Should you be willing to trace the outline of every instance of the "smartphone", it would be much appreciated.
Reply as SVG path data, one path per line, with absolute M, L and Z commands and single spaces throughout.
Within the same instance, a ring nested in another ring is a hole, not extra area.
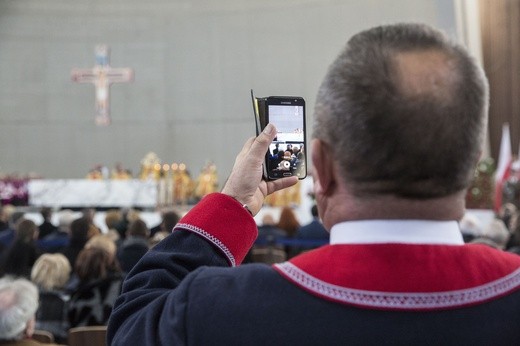
M 277 129 L 277 135 L 270 145 L 265 157 L 264 168 L 264 177 L 269 180 L 273 180 L 285 177 L 296 176 L 300 179 L 304 179 L 307 175 L 306 142 L 305 103 L 304 98 L 298 97 L 272 96 L 264 98 L 255 98 L 251 90 L 257 135 L 268 123 L 272 123 Z

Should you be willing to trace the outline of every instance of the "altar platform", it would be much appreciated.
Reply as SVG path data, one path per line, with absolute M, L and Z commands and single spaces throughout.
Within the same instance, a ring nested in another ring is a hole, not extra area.
M 160 203 L 161 195 L 161 188 L 160 183 L 152 180 L 97 180 L 75 179 L 54 180 L 34 179 L 26 182 L 27 188 L 22 191 L 28 195 L 28 205 L 20 207 L 26 212 L 26 216 L 32 219 L 38 224 L 42 221 L 37 208 L 44 207 L 50 207 L 55 211 L 52 222 L 57 225 L 60 210 L 69 209 L 95 208 L 97 212 L 95 218 L 96 225 L 104 231 L 106 227 L 104 223 L 104 211 L 113 208 L 132 208 L 141 210 L 141 218 L 147 223 L 148 227 L 156 226 L 160 221 L 160 213 L 157 211 L 168 206 L 183 215 L 190 209 L 191 205 L 167 205 Z M 312 177 L 306 177 L 300 185 L 302 199 L 299 204 L 292 206 L 298 220 L 302 225 L 312 221 L 310 210 L 315 201 L 308 195 L 312 190 Z M 471 209 L 466 212 L 475 216 L 483 227 L 489 225 L 494 218 L 493 210 L 485 210 Z M 262 224 L 263 217 L 267 214 L 272 215 L 275 220 L 279 219 L 281 208 L 265 205 L 255 217 L 256 224 Z
M 51 207 L 56 209 L 67 208 L 84 208 L 88 207 L 101 208 L 129 208 L 152 209 L 156 208 L 158 201 L 158 187 L 157 182 L 150 180 L 95 180 L 75 179 L 53 180 L 44 180 L 38 179 L 28 181 L 28 186 L 29 206 L 42 207 Z

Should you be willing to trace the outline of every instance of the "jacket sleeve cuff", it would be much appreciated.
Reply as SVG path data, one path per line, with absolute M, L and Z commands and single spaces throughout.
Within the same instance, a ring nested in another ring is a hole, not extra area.
M 174 228 L 173 232 L 180 230 L 190 231 L 204 238 L 220 250 L 227 259 L 231 266 L 235 266 L 241 263 L 256 239 L 258 233 L 255 221 L 247 210 L 237 201 L 231 197 L 220 193 L 213 193 L 206 196 L 185 215 Z

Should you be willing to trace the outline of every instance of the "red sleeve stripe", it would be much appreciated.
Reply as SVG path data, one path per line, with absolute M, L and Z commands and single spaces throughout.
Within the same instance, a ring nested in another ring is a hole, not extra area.
M 206 239 L 220 249 L 232 266 L 239 265 L 244 259 L 257 236 L 257 229 L 255 221 L 249 212 L 237 201 L 229 196 L 219 193 L 213 193 L 206 196 L 187 213 L 179 222 L 175 229 L 182 229 L 193 232 Z
M 183 230 L 187 230 L 197 234 L 210 242 L 219 249 L 220 249 L 229 262 L 232 267 L 236 267 L 236 261 L 232 253 L 219 239 L 207 232 L 202 229 L 195 226 L 188 224 L 182 223 L 176 225 L 172 231 Z

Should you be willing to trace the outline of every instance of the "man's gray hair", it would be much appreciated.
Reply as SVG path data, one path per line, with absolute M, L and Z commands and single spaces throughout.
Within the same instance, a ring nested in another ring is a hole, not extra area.
M 34 284 L 27 280 L 22 278 L 16 279 L 9 277 L 0 278 L 0 340 L 19 340 L 23 337 L 29 321 L 34 317 L 38 307 L 39 296 L 37 288 Z
M 353 36 L 330 68 L 319 90 L 316 104 L 313 137 L 321 140 L 327 145 L 338 162 L 342 177 L 356 195 L 361 196 L 388 194 L 415 199 L 422 199 L 442 197 L 464 190 L 470 183 L 482 148 L 487 121 L 488 97 L 488 85 L 482 69 L 467 52 L 464 48 L 448 39 L 443 33 L 423 24 L 396 24 L 373 28 Z

